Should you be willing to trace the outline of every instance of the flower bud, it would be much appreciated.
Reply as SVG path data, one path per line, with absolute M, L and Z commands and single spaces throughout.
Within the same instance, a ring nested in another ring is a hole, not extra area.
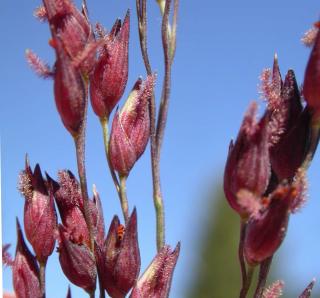
M 17 245 L 15 259 L 12 267 L 13 279 L 13 285 L 15 293 L 17 297 L 26 298 L 38 298 L 42 297 L 40 289 L 39 274 L 39 268 L 35 258 L 31 253 L 28 248 L 24 240 L 20 225 L 18 219 L 16 220 L 17 230 Z
M 62 41 L 64 47 L 67 53 L 73 58 L 77 57 L 82 52 L 83 52 L 87 44 L 93 41 L 94 37 L 90 24 L 86 16 L 78 10 L 72 1 L 68 0 L 57 1 L 55 0 L 43 0 L 45 8 L 47 18 L 51 28 L 53 36 L 51 37 L 55 38 L 58 34 Z
M 96 285 L 96 274 L 97 274 L 94 256 L 87 245 L 83 244 L 79 244 L 75 243 L 71 240 L 70 236 L 64 226 L 60 225 L 59 228 L 59 249 L 58 247 L 60 265 L 64 273 L 69 280 L 77 286 L 83 288 L 86 292 L 90 293 L 94 292 Z
M 115 106 L 122 96 L 128 79 L 128 49 L 129 41 L 130 19 L 130 15 L 128 11 L 122 25 L 120 20 L 116 21 L 109 35 L 107 36 L 105 44 L 96 63 L 95 68 L 90 80 L 90 92 L 91 102 L 94 112 L 101 118 L 108 117 Z
M 94 237 L 97 243 L 100 247 L 103 246 L 105 233 L 104 223 L 104 219 L 102 206 L 99 194 L 94 186 L 93 190 L 94 196 L 92 201 L 89 201 L 89 206 L 91 206 L 90 210 L 91 212 L 91 217 L 93 221 L 94 231 L 95 234 Z
M 135 208 L 125 228 L 121 225 L 117 216 L 114 217 L 111 223 L 104 246 L 98 253 L 98 268 L 101 278 L 103 286 L 111 297 L 117 298 L 124 297 L 133 286 L 137 279 L 140 269 L 140 255 L 138 243 L 137 226 L 137 217 L 136 210 Z
M 169 293 L 173 274 L 180 250 L 180 242 L 178 244 L 173 252 L 170 247 L 165 245 L 155 257 L 149 266 L 137 282 L 129 298 L 142 298 L 147 297 L 160 298 L 164 298 L 169 297 Z
M 265 199 L 266 203 L 266 208 L 259 217 L 251 218 L 248 223 L 244 243 L 244 255 L 247 262 L 251 265 L 255 265 L 260 263 L 274 254 L 281 244 L 286 234 L 288 223 L 290 213 L 295 212 L 298 207 L 304 199 L 305 181 L 304 172 L 300 171 L 294 182 L 290 184 L 281 184 L 271 193 L 270 198 Z
M 257 107 L 256 103 L 252 103 L 246 115 L 245 116 L 235 143 L 231 142 L 230 146 L 224 174 L 224 189 L 226 197 L 231 207 L 245 218 L 248 214 L 248 207 L 242 205 L 238 198 L 239 191 L 243 194 L 243 190 L 251 193 L 251 197 L 255 197 L 260 198 L 263 194 L 268 186 L 270 174 L 270 170 L 268 134 L 268 117 L 267 113 L 257 124 L 255 116 Z
M 74 137 L 78 135 L 82 123 L 84 119 L 86 106 L 85 92 L 85 88 L 82 76 L 80 70 L 75 67 L 63 46 L 60 38 L 56 37 L 54 40 L 57 57 L 54 76 L 54 93 L 56 105 L 63 123 L 66 128 Z
M 47 258 L 52 254 L 55 244 L 55 235 L 57 224 L 57 219 L 53 197 L 53 191 L 49 186 L 47 182 L 43 179 L 40 167 L 37 163 L 33 173 L 26 158 L 26 166 L 24 171 L 20 175 L 19 187 L 21 192 L 25 197 L 24 214 L 24 224 L 26 236 L 33 248 L 37 258 L 41 262 L 46 262 Z
M 83 199 L 81 195 L 80 185 L 74 176 L 70 171 L 61 171 L 58 173 L 59 189 L 55 194 L 55 198 L 61 218 L 63 224 L 66 230 L 68 230 L 70 237 L 74 243 L 82 244 L 84 243 L 90 248 L 90 240 L 88 228 L 85 219 L 83 209 Z
M 149 100 L 152 95 L 155 81 L 155 75 L 149 75 L 143 83 L 140 78 L 135 84 L 123 108 L 117 112 L 113 120 L 109 146 L 109 156 L 113 169 L 123 176 L 127 176 L 135 163 L 143 153 L 146 147 L 150 134 L 150 123 L 148 107 Z
M 306 101 L 310 109 L 315 115 L 314 115 L 317 120 L 320 116 L 320 31 L 319 29 L 310 56 L 306 69 L 303 87 L 303 94 Z
M 292 179 L 295 175 L 297 170 L 302 164 L 305 158 L 310 140 L 311 114 L 308 108 L 303 109 L 301 102 L 300 94 L 295 77 L 294 72 L 289 70 L 284 83 L 282 94 L 283 107 L 286 111 L 283 132 L 280 136 L 278 142 L 270 148 L 270 157 L 272 169 L 275 173 L 279 181 L 286 179 Z

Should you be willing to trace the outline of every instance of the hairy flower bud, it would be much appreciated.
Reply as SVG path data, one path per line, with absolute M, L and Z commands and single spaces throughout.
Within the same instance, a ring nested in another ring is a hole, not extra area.
M 172 252 L 170 247 L 166 245 L 163 247 L 155 257 L 149 266 L 137 282 L 129 298 L 143 298 L 147 297 L 160 298 L 165 298 L 169 296 L 169 293 L 173 274 L 180 250 L 180 242 Z
M 53 37 L 54 39 L 58 34 L 66 51 L 71 58 L 74 59 L 82 53 L 85 49 L 87 45 L 93 42 L 94 38 L 93 32 L 90 24 L 86 15 L 78 10 L 72 1 L 68 0 L 62 0 L 58 1 L 54 0 L 43 0 L 47 18 L 51 28 Z
M 101 118 L 108 118 L 111 112 L 122 96 L 125 89 L 128 77 L 128 49 L 129 41 L 130 19 L 130 15 L 128 11 L 122 25 L 120 20 L 116 21 L 110 33 L 106 38 L 105 44 L 101 51 L 101 52 L 90 80 L 90 90 L 91 102 L 94 112 Z
M 27 239 L 31 244 L 35 252 L 37 259 L 41 262 L 46 262 L 47 258 L 52 254 L 55 243 L 55 235 L 57 224 L 57 219 L 53 197 L 53 191 L 46 181 L 43 179 L 40 167 L 37 163 L 33 172 L 32 171 L 29 165 L 28 159 L 26 157 L 26 163 L 25 170 L 20 175 L 20 182 L 19 186 L 21 193 L 25 196 L 24 215 L 24 226 Z
M 103 286 L 111 297 L 117 298 L 124 297 L 133 286 L 137 279 L 140 269 L 140 256 L 137 231 L 137 217 L 136 210 L 135 208 L 125 228 L 121 225 L 117 216 L 114 217 L 111 223 L 104 246 L 96 249 L 96 252 L 98 268 L 99 273 Z
M 315 115 L 317 120 L 320 116 L 320 31 L 319 29 L 316 37 L 313 48 L 311 52 L 309 60 L 306 68 L 304 81 L 303 88 L 303 94 L 306 101 L 310 109 Z
M 31 253 L 28 248 L 24 240 L 20 225 L 18 220 L 18 218 L 16 222 L 17 228 L 17 245 L 15 259 L 12 267 L 13 279 L 13 285 L 16 295 L 20 298 L 38 298 L 42 297 L 40 289 L 39 274 L 39 268 L 35 258 Z
M 89 248 L 90 244 L 90 240 L 88 228 L 85 219 L 83 209 L 83 199 L 81 195 L 80 185 L 74 176 L 70 171 L 60 171 L 58 174 L 58 178 L 59 184 L 55 182 L 59 186 L 59 190 L 55 192 L 55 197 L 56 201 L 63 225 L 68 231 L 73 242 L 81 244 L 85 242 Z
M 307 298 L 311 297 L 311 293 L 315 283 L 315 279 L 313 279 L 301 294 L 299 297 L 300 298 Z
M 84 244 L 79 244 L 72 241 L 68 232 L 61 224 L 59 227 L 59 259 L 61 267 L 64 273 L 69 280 L 77 286 L 82 288 L 89 293 L 91 293 L 95 290 L 96 284 L 96 274 L 97 274 L 94 256 L 90 250 L 89 247 Z
M 293 71 L 289 70 L 285 80 L 282 92 L 282 97 L 283 107 L 286 111 L 283 132 L 280 136 L 278 142 L 270 148 L 270 157 L 272 169 L 275 173 L 279 181 L 286 179 L 292 179 L 295 175 L 297 170 L 302 164 L 305 158 L 310 140 L 311 114 L 307 106 L 303 111 L 298 85 Z
M 149 75 L 144 82 L 140 79 L 135 84 L 123 108 L 117 112 L 113 120 L 109 146 L 109 154 L 112 167 L 116 171 L 123 176 L 127 176 L 135 163 L 143 153 L 147 144 L 150 134 L 150 123 L 148 107 L 149 100 L 153 91 L 155 80 L 155 75 Z
M 255 103 L 252 103 L 246 115 L 245 116 L 235 143 L 231 142 L 230 146 L 224 174 L 224 189 L 226 197 L 231 207 L 235 210 L 242 216 L 246 217 L 248 214 L 248 205 L 240 203 L 245 199 L 241 194 L 241 200 L 237 197 L 240 191 L 242 195 L 244 189 L 248 194 L 251 193 L 250 197 L 254 198 L 255 197 L 260 198 L 263 194 L 268 186 L 270 174 L 270 168 L 268 134 L 268 117 L 266 114 L 257 124 L 255 116 L 257 107 Z
M 290 184 L 281 184 L 271 193 L 270 198 L 267 199 L 268 203 L 265 210 L 261 214 L 259 217 L 251 218 L 248 223 L 244 244 L 244 255 L 247 261 L 251 265 L 255 265 L 260 263 L 274 254 L 281 244 L 286 234 L 290 212 L 291 213 L 295 212 L 298 206 L 304 201 L 305 181 L 304 172 L 300 171 L 294 182 Z

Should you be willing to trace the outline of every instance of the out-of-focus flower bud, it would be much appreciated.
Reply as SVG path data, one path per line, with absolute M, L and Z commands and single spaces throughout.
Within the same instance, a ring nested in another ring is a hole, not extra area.
M 111 164 L 114 170 L 118 172 L 120 176 L 127 176 L 135 163 L 143 153 L 146 147 L 150 134 L 150 123 L 148 107 L 149 100 L 152 95 L 155 82 L 155 75 L 149 75 L 143 83 L 140 78 L 135 84 L 125 104 L 119 113 L 119 110 L 113 119 L 112 128 L 109 145 L 109 153 Z
M 70 237 L 74 243 L 82 244 L 84 243 L 90 248 L 90 240 L 88 228 L 84 217 L 83 206 L 83 199 L 81 195 L 80 185 L 74 176 L 70 171 L 59 171 L 58 176 L 58 180 L 60 188 L 56 191 L 55 196 L 56 201 L 63 225 L 68 230 Z
M 265 199 L 266 208 L 259 217 L 251 218 L 248 223 L 244 244 L 244 255 L 247 262 L 251 265 L 255 265 L 260 263 L 274 254 L 281 244 L 286 234 L 288 223 L 290 213 L 294 212 L 304 199 L 305 189 L 305 181 L 304 172 L 299 172 L 299 174 L 294 182 L 290 184 L 281 184 L 271 193 L 270 197 Z
M 71 290 L 69 285 L 67 294 L 66 298 L 72 298 L 71 294 Z
M 64 273 L 69 280 L 77 286 L 83 288 L 86 292 L 91 293 L 95 290 L 96 284 L 96 274 L 97 274 L 94 256 L 87 245 L 83 244 L 74 243 L 70 237 L 70 235 L 66 229 L 61 224 L 59 227 L 59 248 L 58 248 L 60 264 Z
M 118 298 L 123 298 L 133 286 L 137 279 L 140 269 L 140 256 L 137 231 L 137 217 L 136 210 L 135 208 L 125 228 L 121 225 L 117 216 L 114 217 L 111 223 L 104 246 L 101 248 L 97 248 L 96 252 L 99 275 L 102 282 L 103 286 L 111 297 Z
M 13 286 L 17 297 L 28 298 L 40 298 L 41 296 L 39 277 L 39 268 L 35 258 L 31 253 L 28 248 L 24 240 L 20 225 L 17 218 L 17 245 L 15 259 L 12 267 L 13 279 Z
M 90 90 L 91 102 L 94 112 L 101 118 L 108 118 L 111 112 L 122 96 L 128 79 L 128 49 L 129 41 L 130 19 L 130 15 L 128 11 L 122 25 L 120 20 L 116 21 L 110 33 L 106 38 L 105 44 L 96 63 L 95 68 L 90 80 Z
M 254 198 L 260 199 L 268 185 L 270 174 L 269 145 L 268 141 L 269 137 L 268 132 L 268 115 L 265 115 L 257 124 L 256 117 L 256 111 L 257 107 L 256 103 L 252 103 L 248 111 L 245 116 L 235 143 L 231 142 L 230 146 L 224 174 L 224 191 L 227 199 L 231 207 L 243 217 L 247 217 L 250 209 L 243 195 L 243 190 L 249 194 L 253 198 L 252 203 L 255 202 Z M 239 192 L 241 195 L 241 201 L 238 197 Z M 246 202 L 244 205 L 242 202 Z
M 314 285 L 315 283 L 315 279 L 313 279 L 302 293 L 299 297 L 300 298 L 307 298 L 311 297 L 311 293 Z
M 4 244 L 2 247 L 2 264 L 5 266 L 12 266 L 14 261 L 13 260 L 10 253 L 9 254 L 8 250 L 11 245 L 12 244 Z
M 22 194 L 25 198 L 24 213 L 24 225 L 26 236 L 33 248 L 37 258 L 41 262 L 46 262 L 47 258 L 52 254 L 55 243 L 55 236 L 57 225 L 57 219 L 53 197 L 53 191 L 46 181 L 43 179 L 40 167 L 37 163 L 33 172 L 31 169 L 27 158 L 26 159 L 25 170 L 20 173 L 19 180 L 19 188 Z
M 311 52 L 309 60 L 306 68 L 304 81 L 303 88 L 303 94 L 306 101 L 310 109 L 314 114 L 315 118 L 319 122 L 320 112 L 320 31 L 319 29 L 316 37 L 313 48 Z
M 66 128 L 74 137 L 78 135 L 82 123 L 84 119 L 86 103 L 85 95 L 86 95 L 84 82 L 80 70 L 75 67 L 64 49 L 61 39 L 57 37 L 55 37 L 54 41 L 57 57 L 54 76 L 54 93 L 56 105 L 63 123 Z
M 285 80 L 282 92 L 282 100 L 286 110 L 286 115 L 284 123 L 284 130 L 279 139 L 279 141 L 270 148 L 270 154 L 271 166 L 279 181 L 286 179 L 291 180 L 295 175 L 297 170 L 302 164 L 305 158 L 310 140 L 311 114 L 307 107 L 303 110 L 301 102 L 300 94 L 293 71 L 289 70 Z
M 297 121 L 290 130 L 282 135 L 279 142 L 271 148 L 270 153 L 272 169 L 276 174 L 279 181 L 281 181 L 285 179 L 292 180 L 296 173 L 298 169 L 302 164 L 306 157 L 310 140 L 311 118 L 312 116 L 307 106 L 297 120 Z
M 137 282 L 131 294 L 130 298 L 142 298 L 146 297 L 161 298 L 165 298 L 169 296 L 169 293 L 173 274 L 180 250 L 180 242 L 178 244 L 173 252 L 169 246 L 165 245 L 155 257 L 149 266 Z

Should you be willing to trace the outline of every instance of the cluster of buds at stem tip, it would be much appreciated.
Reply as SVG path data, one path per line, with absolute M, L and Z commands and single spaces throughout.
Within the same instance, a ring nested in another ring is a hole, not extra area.
M 55 244 L 55 237 L 57 226 L 57 218 L 54 203 L 54 190 L 49 182 L 43 179 L 40 167 L 37 163 L 33 172 L 31 168 L 27 156 L 26 158 L 25 169 L 20 173 L 19 180 L 19 190 L 25 199 L 24 212 L 24 227 L 27 239 L 31 244 L 39 262 L 46 263 L 48 257 L 52 254 Z
M 115 23 L 109 34 L 106 36 L 103 30 L 99 30 L 99 36 L 104 42 L 103 46 L 100 50 L 100 53 L 93 72 L 90 79 L 90 92 L 91 102 L 94 112 L 102 119 L 108 119 L 110 114 L 122 96 L 125 89 L 128 77 L 128 49 L 129 41 L 130 19 L 129 10 L 122 24 L 119 18 Z
M 15 258 L 12 266 L 13 280 L 13 285 L 15 293 L 17 297 L 34 298 L 38 298 L 42 297 L 40 287 L 40 283 L 39 268 L 36 259 L 29 250 L 25 242 L 20 225 L 17 218 L 17 245 Z
M 144 82 L 140 77 L 135 84 L 125 104 L 121 110 L 116 113 L 113 120 L 111 134 L 109 144 L 109 156 L 113 169 L 118 172 L 120 176 L 127 176 L 135 163 L 143 153 L 146 147 L 150 134 L 150 122 L 148 106 L 153 92 L 156 77 L 154 74 L 148 76 Z
M 57 182 L 50 178 L 50 182 L 56 190 L 55 195 L 56 202 L 58 207 L 62 222 L 59 226 L 59 246 L 58 250 L 60 263 L 63 271 L 69 280 L 76 285 L 91 293 L 95 290 L 97 272 L 94 255 L 90 248 L 90 240 L 88 227 L 85 220 L 84 213 L 83 198 L 81 194 L 80 186 L 73 174 L 69 171 L 59 171 L 59 178 Z M 94 239 L 100 246 L 103 242 L 105 233 L 104 228 L 103 212 L 99 195 L 94 187 L 94 195 L 93 200 L 89 200 L 89 209 L 93 223 L 93 233 Z
M 109 229 L 107 236 L 103 245 L 95 245 L 95 249 L 98 271 L 100 278 L 103 287 L 111 297 L 120 298 L 125 297 L 136 282 L 140 269 L 140 254 L 138 242 L 137 225 L 137 216 L 136 209 L 134 209 L 126 225 L 126 226 L 121 225 L 118 217 L 114 216 Z
M 54 49 L 56 53 L 56 61 L 53 69 L 43 62 L 33 53 L 29 50 L 26 51 L 27 60 L 36 73 L 43 77 L 52 77 L 54 80 L 54 95 L 57 108 L 63 123 L 67 130 L 74 136 L 78 134 L 85 115 L 88 77 L 94 66 L 96 51 L 101 43 L 95 41 L 93 31 L 87 17 L 85 9 L 81 12 L 77 9 L 72 1 L 68 0 L 57 1 L 49 0 L 44 0 L 44 6 L 38 9 L 38 14 L 49 23 L 52 37 L 50 44 Z
M 312 105 L 302 103 L 301 95 L 293 71 L 289 70 L 283 83 L 281 76 L 277 56 L 275 56 L 273 70 L 264 70 L 261 77 L 261 90 L 267 102 L 267 108 L 260 121 L 256 120 L 256 104 L 252 103 L 244 119 L 236 141 L 230 145 L 224 176 L 224 189 L 226 197 L 230 205 L 247 223 L 247 227 L 245 236 L 244 253 L 247 262 L 252 265 L 258 264 L 274 254 L 282 242 L 286 232 L 290 213 L 296 212 L 305 200 L 305 190 L 306 186 L 305 175 L 306 168 L 305 163 L 311 148 L 310 144 L 318 143 L 318 139 L 313 140 L 312 129 Z M 312 151 L 317 147 L 313 145 Z

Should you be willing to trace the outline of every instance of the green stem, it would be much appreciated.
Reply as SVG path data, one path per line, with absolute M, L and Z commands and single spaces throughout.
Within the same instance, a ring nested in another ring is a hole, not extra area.
M 246 266 L 244 258 L 243 249 L 244 251 L 244 242 L 247 225 L 245 220 L 243 219 L 241 219 L 240 228 L 240 237 L 238 251 L 238 256 L 241 270 L 242 280 L 242 288 L 244 288 L 247 281 L 247 273 Z
M 45 284 L 45 275 L 46 265 L 47 261 L 41 262 L 39 260 L 39 268 L 40 266 L 39 275 L 40 283 L 41 297 L 44 298 L 46 297 Z
M 241 290 L 239 298 L 246 298 L 252 282 L 252 279 L 255 267 L 251 266 L 248 266 L 248 268 L 246 276 L 246 281 Z
M 121 174 L 120 179 L 120 186 L 121 202 L 121 206 L 125 222 L 126 223 L 127 223 L 129 218 L 128 203 L 126 191 L 126 184 L 127 176 L 122 176 Z
M 106 158 L 108 165 L 115 187 L 120 199 L 120 187 L 118 179 L 115 172 L 112 167 L 109 155 L 109 137 L 108 122 L 108 118 L 100 118 L 100 121 L 102 126 L 103 132 L 103 136 L 105 152 Z

